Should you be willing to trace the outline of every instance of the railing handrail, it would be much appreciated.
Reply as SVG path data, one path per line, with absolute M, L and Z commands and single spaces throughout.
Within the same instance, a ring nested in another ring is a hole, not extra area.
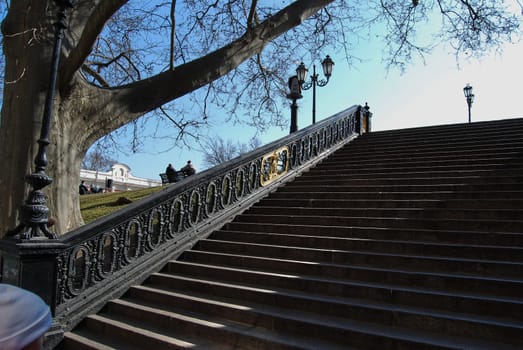
M 59 238 L 65 244 L 71 241 L 75 241 L 78 236 L 85 238 L 89 236 L 87 232 L 92 232 L 94 227 L 104 227 L 104 224 L 116 220 L 123 220 L 134 215 L 133 213 L 139 212 L 148 208 L 150 202 L 163 201 L 177 194 L 188 190 L 185 186 L 194 187 L 190 185 L 200 183 L 228 169 L 237 167 L 250 159 L 254 159 L 268 153 L 272 150 L 278 148 L 282 145 L 302 138 L 302 137 L 322 128 L 342 116 L 356 112 L 360 106 L 354 105 L 349 108 L 321 121 L 304 128 L 258 148 L 214 167 L 185 178 L 178 182 L 173 184 L 161 191 L 152 194 L 148 197 L 137 202 L 129 204 L 124 211 L 117 211 L 74 230 Z
M 188 177 L 120 210 L 81 227 L 55 240 L 41 240 L 19 241 L 12 239 L 0 240 L 4 260 L 3 273 L 4 282 L 19 285 L 40 294 L 51 307 L 55 318 L 55 328 L 61 331 L 72 329 L 87 313 L 95 312 L 110 299 L 119 296 L 133 284 L 141 282 L 151 273 L 158 270 L 170 259 L 178 255 L 197 241 L 222 225 L 277 186 L 312 165 L 343 144 L 362 132 L 364 114 L 370 115 L 362 106 L 354 106 L 317 123 L 215 167 Z

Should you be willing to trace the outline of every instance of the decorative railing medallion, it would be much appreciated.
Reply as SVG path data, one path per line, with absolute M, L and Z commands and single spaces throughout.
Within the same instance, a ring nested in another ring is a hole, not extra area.
M 288 146 L 284 146 L 267 155 L 263 156 L 262 161 L 262 171 L 260 175 L 260 181 L 262 186 L 266 186 L 279 178 L 285 174 L 286 174 L 289 168 L 289 154 L 290 154 Z

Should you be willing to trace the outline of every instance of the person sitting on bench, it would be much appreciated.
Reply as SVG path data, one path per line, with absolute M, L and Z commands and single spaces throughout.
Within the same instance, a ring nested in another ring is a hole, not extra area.
M 187 176 L 193 175 L 196 173 L 196 169 L 194 167 L 191 162 L 191 160 L 188 160 L 186 165 L 180 169 L 183 171 L 186 177 Z
M 170 184 L 177 181 L 177 174 L 175 168 L 171 165 L 173 164 L 168 164 L 167 168 L 166 169 L 166 174 Z

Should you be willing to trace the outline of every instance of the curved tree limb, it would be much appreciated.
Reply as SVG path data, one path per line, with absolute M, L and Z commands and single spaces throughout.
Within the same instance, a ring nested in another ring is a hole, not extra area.
M 267 43 L 300 23 L 335 0 L 298 0 L 264 21 L 233 42 L 203 57 L 181 65 L 172 70 L 168 70 L 147 79 L 113 89 L 105 89 L 103 99 L 107 102 L 103 105 L 106 112 L 100 111 L 97 117 L 103 120 L 104 116 L 116 114 L 118 117 L 103 121 L 106 126 L 115 129 L 171 101 L 197 89 L 227 74 L 255 54 L 261 51 Z

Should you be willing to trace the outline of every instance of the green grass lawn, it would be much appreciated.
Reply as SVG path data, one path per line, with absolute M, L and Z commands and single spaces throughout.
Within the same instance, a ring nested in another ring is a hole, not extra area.
M 81 213 L 85 223 L 91 222 L 97 219 L 127 206 L 128 204 L 117 205 L 116 202 L 121 196 L 130 199 L 133 203 L 152 194 L 162 189 L 162 187 L 158 186 L 140 190 L 106 193 L 80 195 L 80 205 Z

